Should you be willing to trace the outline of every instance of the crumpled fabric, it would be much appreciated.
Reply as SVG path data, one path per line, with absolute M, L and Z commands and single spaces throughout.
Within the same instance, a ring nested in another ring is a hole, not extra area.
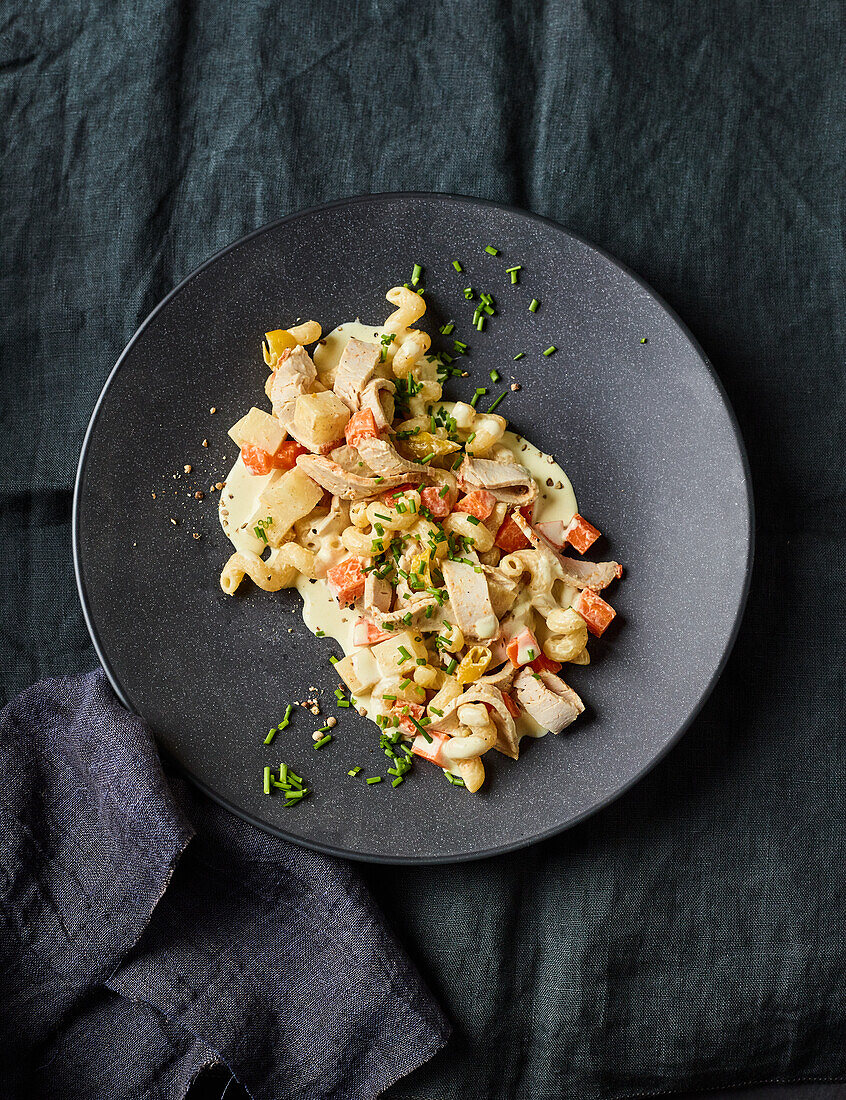
M 147 312 L 196 265 L 243 233 L 292 211 L 349 194 L 429 188 L 497 199 L 550 216 L 609 250 L 647 279 L 684 318 L 713 362 L 735 408 L 749 452 L 757 511 L 757 557 L 747 614 L 736 648 L 713 696 L 684 739 L 646 780 L 592 820 L 529 851 L 462 867 L 366 870 L 365 875 L 457 1029 L 446 1050 L 388 1092 L 396 1100 L 606 1100 L 762 1082 L 846 1077 L 844 961 L 846 815 L 843 680 L 846 611 L 844 326 L 843 163 L 846 135 L 843 7 L 837 0 L 747 0 L 473 0 L 314 0 L 67 2 L 8 0 L 0 12 L 0 100 L 5 140 L 0 151 L 0 539 L 11 584 L 0 587 L 0 682 L 9 696 L 45 675 L 87 669 L 95 662 L 76 600 L 69 551 L 72 473 L 89 413 L 114 360 Z
M 222 1063 L 254 1100 L 285 1098 L 369 1100 L 441 1048 L 449 1032 L 445 1019 L 376 909 L 352 865 L 294 846 L 242 822 L 163 770 L 147 725 L 122 708 L 100 672 L 44 681 L 25 691 L 0 713 L 0 825 L 2 829 L 0 905 L 0 1049 L 0 1092 L 5 1098 L 181 1098 L 204 1068 Z

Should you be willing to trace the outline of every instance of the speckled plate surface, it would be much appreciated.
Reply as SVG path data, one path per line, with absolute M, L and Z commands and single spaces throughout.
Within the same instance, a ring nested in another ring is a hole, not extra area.
M 121 700 L 149 722 L 167 753 L 207 792 L 242 817 L 292 840 L 340 855 L 387 862 L 452 862 L 506 851 L 554 834 L 608 803 L 647 771 L 684 731 L 709 693 L 731 648 L 745 600 L 752 555 L 751 492 L 742 442 L 718 379 L 685 327 L 651 290 L 614 260 L 549 220 L 479 200 L 426 193 L 354 198 L 297 214 L 252 234 L 218 254 L 175 289 L 145 322 L 118 361 L 94 412 L 80 460 L 74 511 L 74 553 L 82 603 L 99 656 Z M 585 715 L 563 735 L 524 741 L 519 763 L 488 753 L 488 782 L 478 796 L 448 785 L 438 769 L 421 763 L 402 786 L 364 785 L 363 775 L 386 774 L 376 728 L 350 710 L 334 710 L 335 677 L 326 658 L 338 648 L 304 628 L 297 592 L 261 593 L 246 580 L 236 598 L 223 595 L 217 577 L 231 549 L 219 526 L 213 483 L 224 478 L 236 454 L 226 431 L 263 393 L 262 332 L 310 316 L 327 330 L 352 317 L 381 323 L 389 310 L 384 291 L 408 279 L 414 262 L 425 265 L 430 333 L 450 317 L 471 348 L 468 379 L 458 379 L 446 395 L 468 397 L 478 384 L 500 393 L 487 377 L 491 367 L 522 384 L 497 410 L 570 473 L 581 511 L 605 532 L 604 553 L 625 563 L 626 575 L 608 595 L 619 615 L 602 640 L 591 642 L 592 666 L 568 668 L 567 679 L 588 704 Z M 290 700 L 305 699 L 314 687 L 339 722 L 334 743 L 317 752 L 311 746 L 317 721 L 303 709 L 269 748 L 261 743 Z M 293 810 L 262 794 L 262 769 L 282 759 L 304 776 L 315 794 Z M 483 334 L 473 332 L 464 286 L 492 292 L 500 309 Z M 505 268 L 523 264 L 519 286 L 511 286 Z M 355 764 L 364 767 L 358 780 L 346 774 Z

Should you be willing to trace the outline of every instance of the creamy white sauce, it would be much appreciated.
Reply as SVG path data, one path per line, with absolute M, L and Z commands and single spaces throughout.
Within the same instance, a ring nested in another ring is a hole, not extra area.
M 239 456 L 226 479 L 219 506 L 222 528 L 237 550 L 248 550 L 261 554 L 267 545 L 254 534 L 254 527 L 262 516 L 257 500 L 263 489 L 281 476 L 282 471 L 273 471 L 267 475 L 252 475 Z M 507 431 L 501 441 L 536 480 L 540 491 L 534 511 L 536 520 L 542 522 L 561 520 L 567 524 L 577 512 L 577 503 L 570 480 L 555 460 L 515 433 Z M 295 585 L 303 601 L 302 619 L 314 635 L 320 632 L 337 642 L 346 655 L 354 650 L 352 635 L 359 613 L 354 609 L 339 607 L 324 580 L 312 580 L 300 575 Z M 331 384 L 338 361 L 350 337 L 378 345 L 384 329 L 379 326 L 368 326 L 357 321 L 342 324 L 331 332 L 314 348 L 313 359 L 324 384 Z M 524 711 L 516 721 L 519 734 L 535 737 L 543 736 L 547 733 Z M 355 697 L 359 708 L 365 708 L 369 718 L 374 718 L 380 709 L 368 695 Z M 518 597 L 515 609 L 519 615 L 521 601 L 527 603 L 528 592 Z M 387 349 L 386 361 L 393 359 L 394 345 Z M 449 409 L 452 402 L 439 402 Z

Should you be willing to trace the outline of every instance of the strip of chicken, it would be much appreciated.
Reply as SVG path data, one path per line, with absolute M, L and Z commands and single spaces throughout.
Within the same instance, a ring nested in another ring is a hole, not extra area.
M 401 474 L 390 477 L 368 477 L 347 471 L 327 457 L 318 455 L 304 454 L 297 457 L 297 463 L 311 479 L 334 495 L 350 500 L 360 500 L 372 497 L 412 480 L 408 474 Z
M 547 671 L 534 673 L 524 666 L 514 678 L 514 689 L 519 703 L 540 726 L 556 734 L 573 722 L 584 709 L 584 705 L 576 692 L 557 676 Z
M 515 463 L 466 456 L 458 471 L 458 482 L 461 488 L 468 492 L 481 488 L 488 490 L 497 500 L 510 504 L 523 506 L 535 500 L 538 491 L 536 483 L 529 473 L 522 467 Z

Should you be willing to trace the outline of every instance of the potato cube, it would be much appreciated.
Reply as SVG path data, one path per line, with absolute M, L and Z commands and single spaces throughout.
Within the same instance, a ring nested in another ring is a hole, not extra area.
M 287 434 L 280 421 L 265 411 L 254 407 L 230 429 L 229 435 L 239 448 L 248 445 L 256 447 L 273 455 L 278 451 Z
M 372 652 L 377 662 L 382 676 L 393 678 L 413 678 L 417 658 L 427 659 L 426 647 L 419 634 L 409 630 L 405 630 L 374 646 Z
M 370 649 L 360 649 L 342 659 L 334 665 L 335 670 L 354 696 L 367 693 L 380 678 L 377 666 Z
M 292 432 L 299 441 L 311 450 L 317 450 L 344 437 L 344 430 L 350 418 L 350 411 L 346 404 L 332 392 L 327 390 L 323 392 L 303 394 L 297 398 L 296 402 Z
M 280 478 L 263 490 L 258 499 L 256 518 L 265 519 L 270 518 L 272 522 L 264 528 L 270 545 L 276 548 L 282 544 L 287 533 L 294 523 L 306 516 L 313 510 L 322 498 L 323 490 L 298 467 L 294 467 L 284 473 Z

